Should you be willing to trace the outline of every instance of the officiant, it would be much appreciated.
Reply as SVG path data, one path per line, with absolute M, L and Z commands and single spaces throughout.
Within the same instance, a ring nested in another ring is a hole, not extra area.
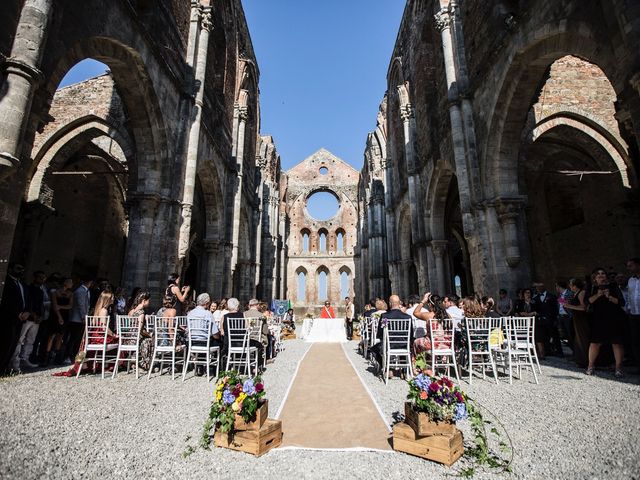
M 330 303 L 327 299 L 327 302 L 326 300 L 324 306 L 322 309 L 320 314 L 320 318 L 329 318 L 333 319 L 336 318 L 333 308 L 332 308 Z

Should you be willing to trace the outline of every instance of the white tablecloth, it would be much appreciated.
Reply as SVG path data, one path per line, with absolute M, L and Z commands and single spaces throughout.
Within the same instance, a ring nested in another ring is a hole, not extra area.
M 327 319 L 321 318 L 316 318 L 309 322 L 311 326 L 308 332 L 305 330 L 307 320 L 306 318 L 303 324 L 304 339 L 308 342 L 347 342 L 344 318 Z

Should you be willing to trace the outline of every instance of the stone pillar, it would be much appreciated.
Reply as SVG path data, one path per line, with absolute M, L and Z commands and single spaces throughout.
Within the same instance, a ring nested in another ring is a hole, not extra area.
M 499 221 L 502 227 L 505 249 L 505 258 L 508 265 L 512 268 L 517 267 L 521 259 L 520 246 L 519 248 L 517 221 L 521 214 L 525 202 L 524 197 L 515 197 L 507 198 L 503 197 L 496 200 L 496 209 Z
M 204 247 L 206 254 L 206 265 L 205 269 L 206 275 L 206 290 L 212 297 L 212 299 L 219 299 L 222 295 L 222 286 L 219 281 L 220 278 L 218 270 L 220 251 L 220 241 L 213 239 L 204 239 Z
M 148 276 L 151 253 L 151 248 L 157 211 L 161 200 L 160 195 L 130 192 L 127 201 L 129 224 L 129 229 L 125 257 L 125 263 L 123 271 L 123 284 L 129 289 L 136 287 L 146 288 L 148 283 Z
M 265 202 L 264 193 L 264 178 L 261 171 L 260 178 L 260 181 L 258 189 L 258 207 L 256 213 L 257 220 L 256 235 L 255 271 L 256 271 L 254 282 L 256 289 L 258 285 L 262 283 L 262 252 L 263 230 L 263 217 L 265 209 L 264 206 Z M 259 167 L 262 171 L 266 166 L 266 160 L 259 158 Z
M 204 89 L 206 74 L 209 38 L 209 32 L 211 28 L 211 8 L 202 6 L 196 1 L 192 1 L 191 11 L 191 26 L 189 42 L 189 52 L 190 57 L 188 61 L 194 69 L 195 85 L 195 101 L 194 110 L 190 116 L 193 120 L 190 130 L 188 140 L 186 166 L 184 176 L 183 196 L 181 206 L 181 222 L 179 231 L 178 252 L 178 258 L 181 266 L 184 266 L 189 250 L 189 245 L 196 179 L 198 164 L 198 153 L 200 140 L 202 111 L 204 103 Z
M 371 212 L 369 228 L 370 262 L 370 272 L 371 284 L 370 295 L 375 296 L 386 296 L 388 274 L 386 252 L 384 245 L 384 239 L 386 232 L 384 208 L 384 194 L 382 185 L 374 185 L 369 210 Z
M 240 215 L 242 197 L 243 183 L 244 156 L 245 138 L 245 130 L 248 117 L 248 107 L 237 105 L 236 108 L 238 123 L 236 142 L 236 153 L 237 175 L 237 190 L 235 191 L 232 216 L 232 250 L 230 270 L 231 279 L 233 278 L 236 270 L 236 266 L 238 262 L 239 249 Z
M 21 162 L 23 135 L 29 118 L 34 92 L 43 79 L 43 75 L 39 69 L 48 33 L 48 27 L 51 17 L 53 0 L 26 0 L 23 6 L 12 48 L 10 57 L 5 60 L 2 66 L 5 76 L 0 97 L 0 123 L 2 130 L 0 137 L 0 179 L 5 178 L 16 171 Z
M 448 243 L 446 240 L 431 240 L 431 246 L 435 259 L 435 266 L 437 274 L 438 284 L 438 290 L 437 292 L 441 297 L 447 294 L 450 288 L 446 280 L 445 259 Z

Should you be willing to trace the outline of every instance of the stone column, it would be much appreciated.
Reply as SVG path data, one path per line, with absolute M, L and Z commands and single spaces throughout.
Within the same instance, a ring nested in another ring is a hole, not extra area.
M 262 270 L 262 252 L 263 230 L 263 217 L 265 209 L 264 207 L 265 201 L 264 194 L 264 177 L 262 171 L 266 166 L 266 159 L 258 158 L 258 164 L 261 171 L 260 177 L 260 181 L 258 189 L 258 206 L 256 214 L 257 218 L 256 237 L 256 244 L 255 267 L 256 273 L 254 283 L 257 289 L 258 284 L 264 283 L 261 281 L 263 275 Z
M 499 221 L 502 227 L 505 249 L 505 258 L 508 265 L 513 268 L 517 267 L 521 259 L 521 256 L 518 239 L 518 235 L 517 220 L 521 214 L 524 203 L 524 197 L 515 197 L 507 198 L 503 197 L 496 200 L 496 209 Z
M 17 28 L 10 56 L 4 62 L 2 66 L 5 76 L 0 97 L 0 123 L 2 130 L 0 137 L 0 179 L 5 178 L 16 171 L 21 162 L 23 136 L 29 118 L 34 92 L 43 79 L 42 73 L 39 69 L 45 47 L 52 10 L 53 0 L 26 0 L 23 7 Z
M 370 269 L 371 287 L 370 294 L 373 296 L 386 296 L 386 284 L 388 276 L 386 252 L 384 248 L 385 225 L 384 202 L 384 194 L 382 185 L 374 185 L 369 210 L 371 212 L 369 228 L 370 260 Z
M 233 279 L 235 272 L 238 258 L 240 223 L 240 213 L 242 200 L 243 180 L 244 159 L 245 133 L 246 123 L 248 119 L 248 110 L 247 106 L 243 106 L 237 105 L 236 108 L 238 123 L 236 142 L 237 188 L 234 198 L 232 217 L 232 250 L 230 270 L 230 274 Z
M 431 246 L 435 259 L 435 267 L 437 272 L 438 286 L 438 294 L 442 296 L 446 295 L 450 288 L 446 280 L 445 261 L 445 257 L 448 245 L 448 241 L 444 240 L 431 240 Z
M 198 164 L 198 153 L 200 140 L 202 111 L 204 103 L 204 89 L 206 74 L 209 38 L 209 32 L 211 28 L 211 8 L 199 6 L 198 2 L 192 1 L 191 27 L 189 53 L 193 55 L 190 62 L 194 70 L 195 82 L 195 101 L 194 110 L 189 117 L 193 117 L 188 139 L 187 155 L 184 182 L 178 246 L 178 258 L 180 265 L 184 266 L 190 247 L 189 243 L 192 219 L 192 213 Z
M 129 224 L 129 229 L 125 257 L 125 263 L 123 271 L 123 284 L 129 289 L 136 287 L 147 288 L 148 276 L 151 253 L 151 248 L 157 211 L 161 201 L 160 195 L 130 192 L 127 201 Z
M 220 241 L 213 239 L 204 239 L 204 247 L 206 254 L 206 265 L 205 269 L 206 273 L 206 290 L 212 297 L 212 299 L 219 299 L 222 295 L 222 286 L 218 280 L 220 278 L 218 275 L 218 259 L 220 255 Z

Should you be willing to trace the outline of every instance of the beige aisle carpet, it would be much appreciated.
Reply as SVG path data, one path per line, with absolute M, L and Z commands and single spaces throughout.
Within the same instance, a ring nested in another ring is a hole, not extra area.
M 310 348 L 300 365 L 279 417 L 284 433 L 282 447 L 293 447 L 327 449 L 349 449 L 353 448 L 391 450 L 388 440 L 390 433 L 372 399 L 362 384 L 339 343 L 315 343 Z

